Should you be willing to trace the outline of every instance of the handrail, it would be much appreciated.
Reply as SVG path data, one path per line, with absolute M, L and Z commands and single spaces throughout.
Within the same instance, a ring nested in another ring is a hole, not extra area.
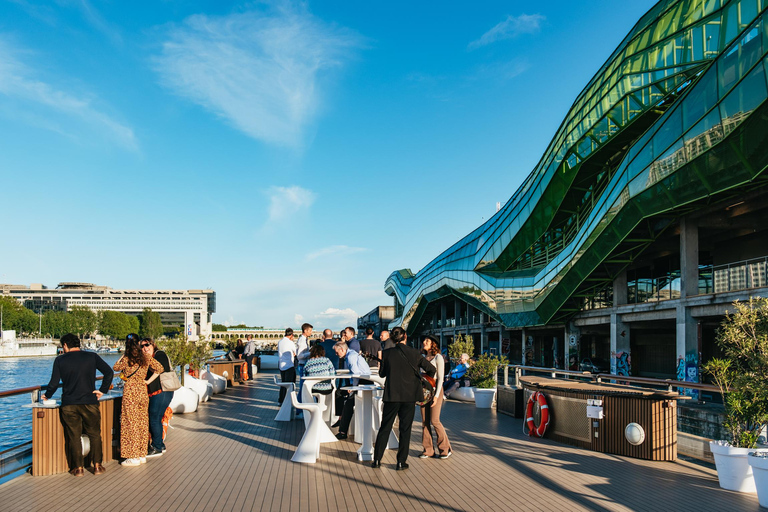
M 506 365 L 504 368 L 504 384 L 508 386 L 509 378 L 509 369 L 513 368 L 515 372 L 515 387 L 520 387 L 520 379 L 523 371 L 549 374 L 553 378 L 557 378 L 557 375 L 562 375 L 585 379 L 598 383 L 602 383 L 604 379 L 609 379 L 615 381 L 655 386 L 666 387 L 668 391 L 673 392 L 674 388 L 683 389 L 692 389 L 716 393 L 720 394 L 720 387 L 713 385 L 674 380 L 672 379 L 658 379 L 642 377 L 636 377 L 601 373 L 599 374 L 594 374 L 590 372 L 582 371 L 565 370 L 561 369 L 520 365 Z

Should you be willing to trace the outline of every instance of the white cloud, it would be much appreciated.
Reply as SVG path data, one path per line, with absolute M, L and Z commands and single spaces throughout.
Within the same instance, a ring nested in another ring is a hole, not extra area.
M 295 314 L 294 317 L 294 322 L 295 324 L 299 324 L 303 323 L 304 319 L 304 317 L 300 314 Z
M 298 186 L 283 187 L 273 186 L 267 192 L 269 197 L 268 218 L 267 224 L 285 222 L 300 212 L 308 210 L 314 202 L 316 197 L 316 193 Z
M 359 315 L 351 308 L 340 309 L 336 308 L 327 308 L 326 310 L 315 315 L 316 318 L 328 321 L 334 321 L 339 324 L 356 326 Z
M 541 23 L 546 19 L 543 15 L 537 14 L 530 15 L 522 14 L 517 17 L 510 15 L 503 21 L 499 23 L 485 33 L 478 39 L 469 43 L 468 49 L 473 50 L 492 43 L 498 41 L 510 39 L 522 34 L 531 34 L 540 31 Z
M 156 68 L 164 84 L 178 95 L 185 97 L 223 118 L 250 137 L 280 146 L 297 147 L 301 145 L 303 129 L 313 118 L 320 105 L 318 76 L 322 72 L 341 65 L 349 55 L 352 48 L 360 45 L 361 38 L 350 30 L 325 24 L 300 7 L 296 9 L 288 7 L 266 12 L 249 11 L 222 16 L 197 15 L 187 18 L 182 24 L 171 29 L 156 62 Z
M 19 60 L 19 55 L 28 53 L 14 47 L 0 38 L 0 95 L 10 100 L 3 110 L 26 122 L 78 139 L 104 135 L 126 148 L 136 150 L 138 146 L 132 129 L 115 120 L 94 106 L 96 100 L 87 96 L 73 94 L 34 77 L 35 73 Z M 88 134 L 80 134 L 88 130 Z
M 344 245 L 336 245 L 332 246 L 329 246 L 307 254 L 305 258 L 308 261 L 327 256 L 344 256 L 367 251 L 368 249 L 360 247 L 352 247 Z

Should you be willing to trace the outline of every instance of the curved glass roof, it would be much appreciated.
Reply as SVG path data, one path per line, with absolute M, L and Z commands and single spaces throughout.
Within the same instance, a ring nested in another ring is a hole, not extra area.
M 536 167 L 501 210 L 414 275 L 408 270 L 395 271 L 386 281 L 385 292 L 395 297 L 399 315 L 392 325 L 402 325 L 413 332 L 429 303 L 446 295 L 457 295 L 510 327 L 543 324 L 553 319 L 596 268 L 603 263 L 644 219 L 753 180 L 765 168 L 766 151 L 752 139 L 768 131 L 757 111 L 766 99 L 766 53 L 768 49 L 768 18 L 763 22 L 767 0 L 662 0 L 642 17 L 576 99 Z

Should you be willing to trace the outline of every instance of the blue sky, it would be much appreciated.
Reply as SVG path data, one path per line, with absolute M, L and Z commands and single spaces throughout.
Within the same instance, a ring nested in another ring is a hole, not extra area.
M 281 2 L 58 0 L 0 0 L 0 171 L 4 217 L 0 255 L 0 282 L 19 284 L 85 281 L 121 288 L 185 289 L 211 287 L 217 291 L 215 322 L 285 327 L 308 321 L 319 327 L 340 328 L 377 305 L 391 303 L 382 288 L 390 272 L 407 267 L 415 272 L 494 213 L 496 202 L 506 202 L 534 166 L 578 93 L 653 1 L 527 2 Z

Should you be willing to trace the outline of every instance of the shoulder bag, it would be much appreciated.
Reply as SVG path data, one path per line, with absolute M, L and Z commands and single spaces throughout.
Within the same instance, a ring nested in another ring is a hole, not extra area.
M 434 399 L 436 388 L 436 382 L 434 378 L 420 372 L 414 367 L 401 350 L 399 352 L 413 370 L 417 377 L 421 382 L 423 397 L 423 401 L 417 401 L 416 404 L 422 406 L 426 405 Z
M 159 376 L 162 391 L 167 392 L 165 391 L 171 392 L 176 390 L 180 388 L 181 384 L 173 366 L 170 362 L 170 358 L 168 358 L 171 371 L 161 373 Z

